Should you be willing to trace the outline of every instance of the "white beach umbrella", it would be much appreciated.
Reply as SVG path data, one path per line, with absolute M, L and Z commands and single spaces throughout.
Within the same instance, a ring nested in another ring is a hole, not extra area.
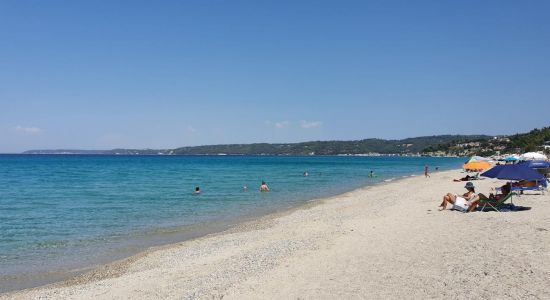
M 468 162 L 477 161 L 491 161 L 491 159 L 489 158 L 478 156 L 472 156 Z
M 546 157 L 546 155 L 535 152 L 529 152 L 521 155 L 521 159 L 524 160 L 545 160 L 549 159 Z

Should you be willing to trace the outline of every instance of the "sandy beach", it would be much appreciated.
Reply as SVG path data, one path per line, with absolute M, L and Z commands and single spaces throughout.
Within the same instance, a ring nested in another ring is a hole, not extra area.
M 227 231 L 180 243 L 154 248 L 133 257 L 107 265 L 68 281 L 0 295 L 0 299 L 324 299 L 407 299 L 437 298 L 464 299 L 537 299 L 550 297 L 550 195 L 524 195 L 513 198 L 514 204 L 531 207 L 529 211 L 511 212 L 476 212 L 438 211 L 438 206 L 445 192 L 464 193 L 464 183 L 451 180 L 464 176 L 459 170 L 433 173 L 431 177 L 417 176 L 361 189 L 334 197 L 313 201 L 308 205 L 287 212 L 266 216 Z M 477 192 L 489 194 L 492 188 L 502 185 L 503 181 L 487 179 L 474 181 Z

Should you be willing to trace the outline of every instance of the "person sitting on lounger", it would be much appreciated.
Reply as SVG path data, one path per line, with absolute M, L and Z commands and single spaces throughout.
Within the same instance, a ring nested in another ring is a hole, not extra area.
M 511 192 L 511 188 L 510 183 L 507 183 L 500 187 L 501 194 L 496 194 L 490 193 L 489 197 L 484 197 L 486 196 L 480 193 L 480 195 L 479 193 L 480 198 L 486 198 L 492 200 L 497 200 L 497 201 L 505 197 Z
M 444 196 L 442 201 L 440 205 L 441 209 L 439 210 L 445 210 L 448 203 L 453 204 L 453 209 L 465 211 L 470 211 L 470 205 L 475 202 L 479 202 L 479 196 L 475 192 L 475 185 L 471 182 L 467 182 L 465 187 L 468 191 L 461 196 L 455 194 L 449 193 Z
M 510 183 L 506 183 L 505 185 L 501 186 L 500 190 L 501 192 L 500 194 L 496 194 L 490 193 L 488 197 L 481 193 L 479 193 L 477 199 L 476 199 L 470 203 L 470 208 L 469 206 L 468 212 L 470 212 L 476 209 L 481 199 L 487 200 L 491 200 L 495 202 L 497 202 L 502 199 L 508 196 L 508 195 L 511 191 Z

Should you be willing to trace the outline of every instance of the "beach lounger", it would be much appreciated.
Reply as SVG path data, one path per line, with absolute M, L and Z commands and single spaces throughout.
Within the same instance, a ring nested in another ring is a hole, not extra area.
M 523 192 L 524 191 L 540 191 L 543 196 L 548 189 L 548 180 L 544 179 L 546 180 L 540 181 L 536 181 L 536 182 L 534 186 L 517 186 L 517 183 L 512 184 L 511 191 L 513 191 L 520 192 L 516 195 L 518 195 L 518 198 Z M 501 187 L 497 187 L 496 189 L 495 187 L 496 192 L 500 192 L 501 191 Z
M 474 177 L 474 178 L 471 179 L 473 180 L 481 180 L 486 179 L 481 177 L 480 178 L 480 174 L 479 172 L 475 174 Z
M 546 179 L 541 181 L 536 181 L 535 185 L 533 186 L 512 186 L 511 191 L 517 191 L 521 193 L 517 196 L 522 195 L 523 191 L 540 191 L 543 196 L 546 189 L 547 191 L 548 183 Z
M 533 186 L 531 187 L 512 187 L 511 190 L 514 191 L 522 192 L 525 191 L 540 191 L 543 196 L 545 191 L 545 190 L 543 186 Z
M 500 208 L 505 205 L 505 202 L 509 200 L 515 195 L 517 196 L 517 194 L 512 192 L 510 192 L 507 196 L 499 200 L 497 200 L 486 198 L 481 198 L 480 196 L 479 205 L 482 208 L 479 210 L 483 211 L 487 208 L 488 209 L 492 209 L 498 212 L 500 212 Z

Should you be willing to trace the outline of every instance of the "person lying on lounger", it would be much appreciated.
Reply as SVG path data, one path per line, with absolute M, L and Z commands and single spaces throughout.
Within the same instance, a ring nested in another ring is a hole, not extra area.
M 465 186 L 467 192 L 460 196 L 456 194 L 448 193 L 443 197 L 443 200 L 440 205 L 441 209 L 439 210 L 445 210 L 448 203 L 452 204 L 454 209 L 465 211 L 471 211 L 470 209 L 472 204 L 476 202 L 476 207 L 479 200 L 479 196 L 475 192 L 475 185 L 471 182 L 467 182 Z
M 519 188 L 520 193 L 523 194 L 523 190 L 520 188 L 535 188 L 538 186 L 539 182 L 534 180 L 533 181 L 525 180 L 522 180 L 512 183 L 512 187 L 515 188 Z
M 454 182 L 467 181 L 473 180 L 477 177 L 473 176 L 466 175 L 466 176 L 459 179 L 453 179 Z

